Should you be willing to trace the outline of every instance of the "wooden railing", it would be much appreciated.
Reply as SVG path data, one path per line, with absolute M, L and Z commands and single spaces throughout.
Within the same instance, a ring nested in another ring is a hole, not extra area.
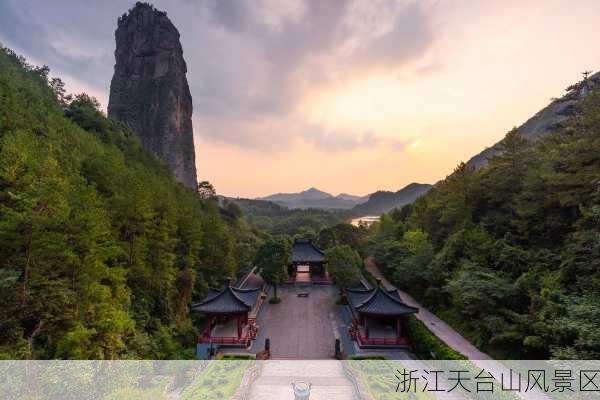
M 251 340 L 255 339 L 257 335 L 258 331 L 255 318 L 248 318 L 248 325 L 243 335 L 239 337 L 235 336 L 228 337 L 222 336 L 211 336 L 210 332 L 207 328 L 198 338 L 198 343 L 230 344 L 249 344 Z
M 372 345 L 376 346 L 383 345 L 406 346 L 410 346 L 411 344 L 408 338 L 403 337 L 391 338 L 379 338 L 367 337 L 361 333 L 357 319 L 353 319 L 352 324 L 349 330 L 349 333 L 351 337 L 358 341 L 359 345 Z
M 238 336 L 232 337 L 213 337 L 205 335 L 198 336 L 198 342 L 201 343 L 225 344 L 231 344 L 229 345 L 240 344 L 247 344 L 250 340 L 247 336 L 237 337 Z
M 405 338 L 402 337 L 398 338 L 367 338 L 359 332 L 356 336 L 358 340 L 360 345 L 394 345 L 409 346 L 409 341 Z

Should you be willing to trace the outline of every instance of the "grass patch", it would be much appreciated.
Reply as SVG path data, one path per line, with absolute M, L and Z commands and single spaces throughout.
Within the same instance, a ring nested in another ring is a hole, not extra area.
M 273 297 L 269 299 L 269 304 L 277 304 L 281 303 L 281 297 Z
M 366 390 L 372 399 L 377 400 L 396 400 L 400 398 L 404 398 L 416 400 L 428 400 L 433 398 L 427 393 L 422 391 L 421 385 L 415 393 L 403 393 L 400 395 L 396 392 L 397 380 L 394 375 L 396 371 L 402 365 L 395 363 L 393 364 L 386 360 L 374 359 L 357 359 L 349 361 L 350 366 L 358 375 L 362 381 Z
M 245 371 L 252 365 L 253 361 L 247 360 L 228 360 L 226 361 L 216 361 L 211 364 L 200 378 L 195 381 L 187 388 L 183 392 L 180 398 L 182 400 L 193 400 L 197 399 L 210 400 L 228 399 L 234 395 L 240 384 Z

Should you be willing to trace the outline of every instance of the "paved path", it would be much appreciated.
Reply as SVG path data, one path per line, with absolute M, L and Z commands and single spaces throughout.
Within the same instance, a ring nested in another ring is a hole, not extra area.
M 411 306 L 418 307 L 419 311 L 415 316 L 424 323 L 429 329 L 434 334 L 450 347 L 472 360 L 491 360 L 492 358 L 479 350 L 467 340 L 434 314 L 429 311 L 421 305 L 407 293 L 398 289 L 401 297 L 405 303 Z M 365 268 L 376 278 L 381 279 L 383 286 L 387 289 L 396 289 L 383 275 L 379 270 L 370 256 L 364 261 Z
M 278 304 L 268 304 L 268 310 L 258 319 L 260 335 L 265 338 L 270 338 L 271 346 L 271 357 L 275 359 L 332 359 L 334 354 L 335 338 L 339 336 L 340 317 L 335 302 L 337 295 L 335 286 L 313 285 L 306 288 L 297 288 L 293 286 L 283 286 L 278 289 L 278 294 L 283 300 Z M 309 292 L 309 297 L 297 297 L 298 291 Z

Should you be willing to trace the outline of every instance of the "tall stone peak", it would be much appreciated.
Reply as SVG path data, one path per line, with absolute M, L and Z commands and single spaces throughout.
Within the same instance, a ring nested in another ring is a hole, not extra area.
M 197 184 L 192 119 L 193 108 L 191 95 L 186 76 L 187 69 L 178 31 L 164 12 L 157 10 L 149 3 L 137 2 L 135 7 L 118 19 L 118 26 L 115 33 L 116 42 L 114 75 L 111 82 L 108 115 L 127 124 L 139 135 L 143 147 L 152 152 L 169 164 L 178 180 L 190 188 L 196 188 Z

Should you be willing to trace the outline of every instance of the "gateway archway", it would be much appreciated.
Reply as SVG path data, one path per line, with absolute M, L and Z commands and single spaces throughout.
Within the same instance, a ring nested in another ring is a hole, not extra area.
M 303 265 L 298 265 L 296 266 L 295 277 L 295 283 L 311 283 L 311 274 L 310 265 L 302 264 Z
M 288 269 L 289 277 L 296 282 L 330 282 L 325 266 L 325 253 L 319 248 L 309 239 L 302 239 L 294 241 L 292 256 L 292 262 Z

